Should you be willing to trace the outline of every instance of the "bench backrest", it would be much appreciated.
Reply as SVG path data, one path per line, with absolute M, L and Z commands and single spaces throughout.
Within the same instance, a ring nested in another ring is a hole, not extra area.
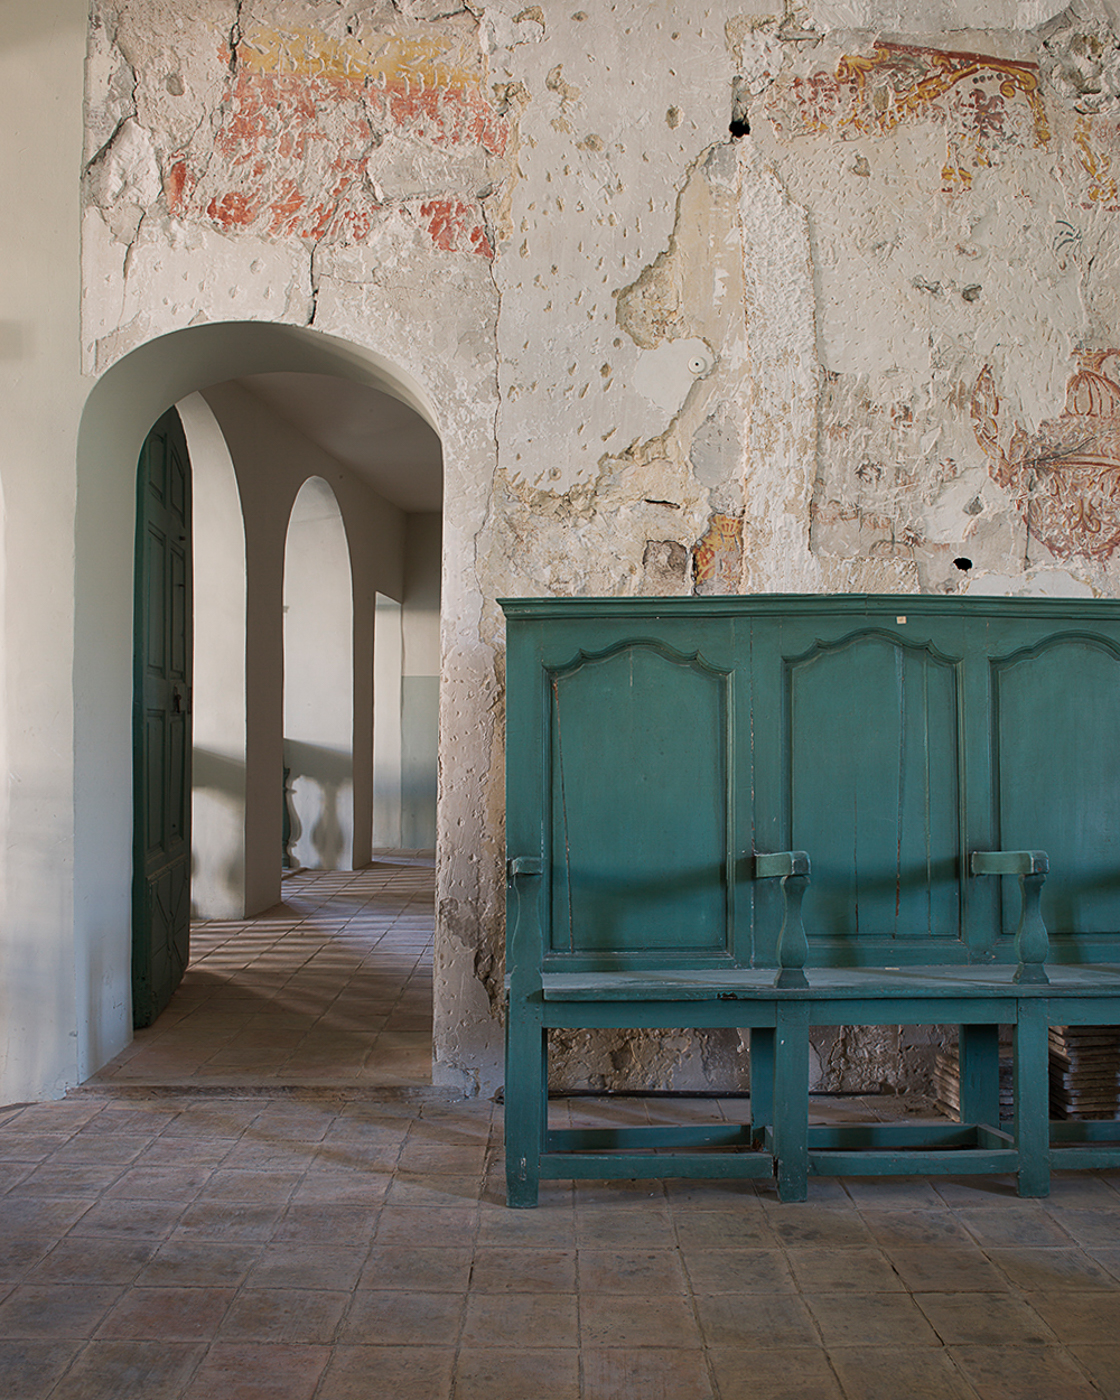
M 660 966 L 774 965 L 780 898 L 775 882 L 753 879 L 754 852 L 806 849 L 813 877 L 803 905 L 811 966 L 1011 961 L 1019 898 L 1016 880 L 972 877 L 967 856 L 974 850 L 1042 849 L 1051 857 L 1043 901 L 1053 961 L 1120 960 L 1120 604 L 1107 600 L 772 596 L 748 598 L 519 600 L 502 603 L 507 615 L 507 850 L 541 860 L 542 880 L 520 932 L 520 956 L 542 967 L 603 970 Z

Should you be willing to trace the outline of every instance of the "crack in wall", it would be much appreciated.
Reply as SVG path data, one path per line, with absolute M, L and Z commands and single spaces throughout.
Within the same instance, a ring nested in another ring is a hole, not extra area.
M 241 23 L 243 0 L 235 0 L 235 15 L 229 31 L 228 42 L 229 57 L 228 62 L 228 67 L 231 79 L 235 80 L 237 76 L 239 63 L 239 48 L 243 38 Z

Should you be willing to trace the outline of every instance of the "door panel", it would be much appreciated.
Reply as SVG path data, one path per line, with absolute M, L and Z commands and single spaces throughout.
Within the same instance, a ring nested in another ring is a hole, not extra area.
M 134 641 L 133 1023 L 138 1029 L 151 1024 L 166 1005 L 182 977 L 189 957 L 191 745 L 190 694 L 192 643 L 190 504 L 190 469 L 185 440 L 177 413 L 172 409 L 154 426 L 142 449 L 138 466 Z

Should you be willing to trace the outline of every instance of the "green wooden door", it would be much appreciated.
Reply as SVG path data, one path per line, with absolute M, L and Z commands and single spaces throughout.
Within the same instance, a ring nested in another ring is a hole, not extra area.
M 192 587 L 190 463 L 179 415 L 172 408 L 156 423 L 144 443 L 138 463 L 135 577 L 133 742 L 134 802 L 132 929 L 133 1020 L 136 1028 L 150 1026 L 169 1001 L 184 972 L 189 956 L 190 874 Z

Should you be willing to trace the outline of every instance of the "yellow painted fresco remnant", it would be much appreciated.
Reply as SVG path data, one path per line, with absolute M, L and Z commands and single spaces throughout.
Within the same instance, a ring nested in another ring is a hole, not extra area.
M 694 557 L 694 574 L 696 584 L 717 583 L 732 591 L 738 586 L 742 551 L 743 522 L 739 517 L 730 514 L 714 513 L 711 517 L 708 529 L 695 546 Z
M 245 31 L 237 51 L 239 69 L 247 74 L 310 77 L 352 83 L 371 82 L 378 86 L 403 87 L 416 86 L 448 88 L 478 87 L 480 80 L 479 62 L 457 35 L 381 31 L 371 43 L 356 38 L 338 40 L 311 28 L 271 29 L 257 25 Z

